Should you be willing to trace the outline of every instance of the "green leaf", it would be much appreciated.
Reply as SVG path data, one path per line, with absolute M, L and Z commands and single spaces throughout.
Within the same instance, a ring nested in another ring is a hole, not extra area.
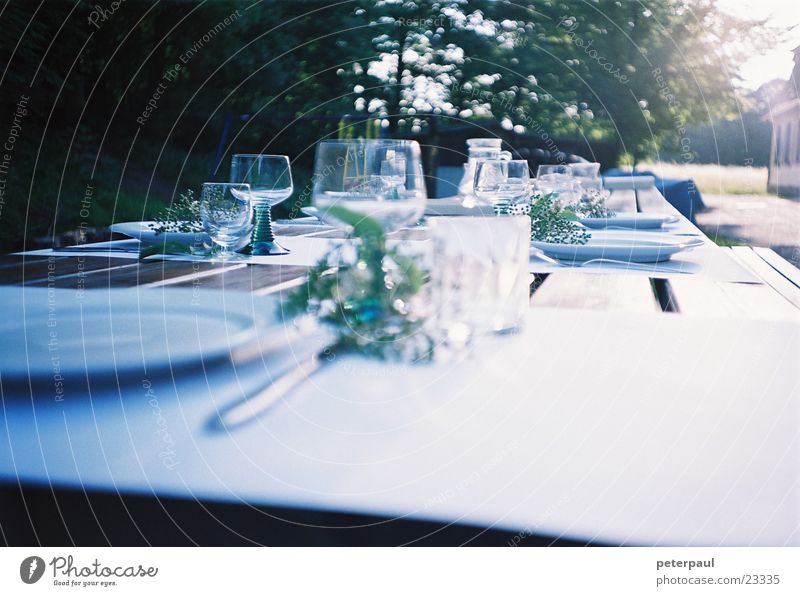
M 575 211 L 569 208 L 565 208 L 561 213 L 561 217 L 565 220 L 570 221 L 576 221 L 579 219 Z
M 359 238 L 368 239 L 372 241 L 383 242 L 384 238 L 383 230 L 380 224 L 372 218 L 354 212 L 342 207 L 334 206 L 327 209 L 327 213 L 333 217 L 352 227 L 354 235 Z

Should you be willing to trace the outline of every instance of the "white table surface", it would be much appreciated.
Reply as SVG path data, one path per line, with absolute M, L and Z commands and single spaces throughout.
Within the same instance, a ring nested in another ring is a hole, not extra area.
M 158 411 L 139 383 L 120 389 L 72 393 L 58 404 L 49 396 L 4 388 L 0 440 L 0 476 L 5 481 L 142 494 L 418 518 L 625 544 L 690 545 L 800 545 L 800 367 L 800 324 L 543 308 L 530 311 L 521 335 L 488 339 L 464 360 L 412 367 L 344 357 L 297 389 L 285 402 L 251 425 L 226 435 L 212 432 L 205 427 L 217 408 L 240 399 L 241 390 L 259 383 L 283 365 L 272 359 L 232 371 L 220 368 L 176 379 L 151 379 Z M 130 289 L 142 300 L 188 301 L 190 291 Z M 265 304 L 252 295 L 227 293 L 226 308 L 261 311 Z M 47 289 L 26 289 L 25 302 L 46 300 Z M 207 300 L 221 299 L 207 290 Z

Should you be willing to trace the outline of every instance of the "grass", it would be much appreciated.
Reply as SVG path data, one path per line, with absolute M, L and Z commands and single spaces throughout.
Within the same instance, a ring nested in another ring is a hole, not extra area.
M 651 170 L 658 176 L 665 178 L 692 178 L 702 193 L 721 195 L 767 195 L 767 167 L 754 167 L 707 164 L 657 162 L 653 163 L 636 165 L 638 170 Z

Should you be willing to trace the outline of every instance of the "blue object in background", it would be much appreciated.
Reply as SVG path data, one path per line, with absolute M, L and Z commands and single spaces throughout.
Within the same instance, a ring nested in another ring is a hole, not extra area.
M 666 179 L 660 178 L 650 171 L 627 171 L 619 169 L 611 169 L 602 174 L 606 176 L 652 176 L 655 180 L 655 186 L 664 196 L 668 202 L 672 205 L 683 215 L 693 222 L 695 213 L 705 207 L 699 190 L 692 179 Z

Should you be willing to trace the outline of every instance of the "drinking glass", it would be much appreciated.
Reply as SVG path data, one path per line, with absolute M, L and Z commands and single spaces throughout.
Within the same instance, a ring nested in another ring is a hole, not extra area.
M 593 162 L 582 162 L 578 163 L 569 164 L 574 180 L 579 186 L 581 193 L 581 200 L 587 199 L 602 192 L 602 179 L 599 174 L 600 164 Z
M 595 179 L 599 177 L 600 164 L 596 162 L 580 162 L 568 164 L 568 166 L 572 173 L 573 177 L 580 178 L 586 178 Z
M 454 348 L 460 348 L 468 344 L 478 334 L 489 332 L 509 332 L 520 328 L 529 302 L 529 265 L 531 222 L 529 216 L 485 217 L 431 217 L 428 223 L 433 245 L 433 260 L 431 270 L 431 298 L 435 331 L 441 342 Z
M 464 166 L 464 173 L 459 184 L 459 194 L 463 199 L 464 207 L 474 207 L 476 203 L 474 192 L 474 187 L 475 175 L 478 163 L 486 159 L 497 160 L 495 159 L 509 160 L 513 157 L 510 152 L 502 150 L 502 139 L 496 138 L 471 138 L 466 141 L 468 149 L 468 159 Z
M 419 144 L 415 141 L 403 140 L 323 140 L 317 145 L 314 169 L 312 201 L 323 220 L 333 225 L 347 227 L 349 223 L 340 218 L 342 208 L 350 212 L 376 220 L 387 232 L 417 223 L 423 214 L 427 197 Z
M 495 208 L 496 212 L 501 213 L 507 210 L 508 206 L 519 203 L 527 202 L 530 196 L 530 178 L 528 164 L 526 160 L 482 160 L 477 166 L 474 183 L 474 193 L 478 198 L 491 203 Z
M 544 165 L 538 165 L 536 177 L 539 178 L 545 175 L 560 175 L 570 177 L 574 175 L 569 165 L 565 164 L 548 164 Z
M 581 195 L 580 184 L 579 186 L 570 174 L 550 173 L 543 173 L 538 175 L 535 181 L 535 187 L 537 194 L 545 195 L 550 194 L 554 201 L 565 207 L 573 204 L 578 201 Z
M 239 258 L 238 254 L 232 249 L 253 230 L 253 217 L 250 188 L 248 184 L 234 183 L 203 183 L 200 199 L 200 210 L 204 229 L 209 235 L 214 243 L 221 247 L 220 259 L 227 261 Z
M 287 199 L 293 193 L 293 185 L 290 162 L 288 156 L 282 155 L 250 154 L 234 154 L 231 164 L 231 183 L 246 183 L 250 185 L 252 199 L 255 216 L 255 223 L 251 240 L 250 250 L 253 255 L 277 255 L 290 252 L 276 243 L 272 228 L 271 207 Z

